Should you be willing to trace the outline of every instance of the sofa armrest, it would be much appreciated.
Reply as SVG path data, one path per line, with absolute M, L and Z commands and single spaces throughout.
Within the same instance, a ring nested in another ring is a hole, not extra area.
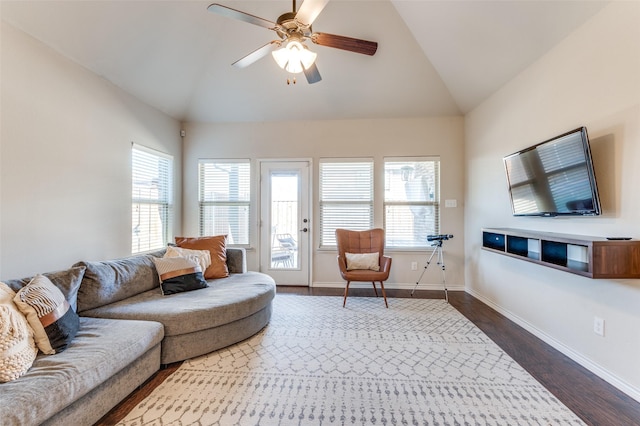
M 231 248 L 227 247 L 226 251 L 227 259 L 227 266 L 229 270 L 229 273 L 243 273 L 247 272 L 246 254 L 246 250 L 243 248 Z

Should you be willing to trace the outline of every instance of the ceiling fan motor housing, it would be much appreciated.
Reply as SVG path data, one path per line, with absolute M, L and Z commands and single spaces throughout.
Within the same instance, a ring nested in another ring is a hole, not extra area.
M 275 28 L 276 33 L 278 34 L 281 39 L 286 39 L 295 34 L 299 35 L 301 39 L 311 34 L 311 24 L 307 27 L 301 25 L 295 20 L 296 12 L 288 12 L 279 16 L 277 20 L 278 27 Z

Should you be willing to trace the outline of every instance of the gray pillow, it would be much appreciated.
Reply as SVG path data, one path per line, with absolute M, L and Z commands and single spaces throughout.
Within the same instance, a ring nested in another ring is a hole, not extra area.
M 143 254 L 120 259 L 105 261 L 86 261 L 78 262 L 73 266 L 85 266 L 86 270 L 78 294 L 78 313 L 122 300 L 143 292 L 159 287 L 160 283 L 153 260 L 153 254 Z
M 74 311 L 77 311 L 77 299 L 78 293 L 86 268 L 83 266 L 75 266 L 69 269 L 41 274 L 50 280 L 55 286 L 59 288 Z M 31 281 L 35 277 L 27 277 L 29 278 L 15 279 L 4 281 L 11 289 L 17 292 Z

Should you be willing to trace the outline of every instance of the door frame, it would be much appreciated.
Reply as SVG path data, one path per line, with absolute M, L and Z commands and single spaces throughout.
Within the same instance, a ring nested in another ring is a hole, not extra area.
M 303 162 L 307 163 L 308 171 L 307 188 L 300 187 L 301 192 L 307 190 L 308 198 L 308 210 L 307 214 L 308 222 L 307 243 L 306 248 L 298 244 L 298 254 L 303 250 L 308 263 L 307 272 L 305 282 L 294 284 L 312 287 L 313 258 L 312 253 L 314 229 L 313 208 L 313 158 L 259 158 L 257 162 L 259 177 L 257 197 L 258 223 L 258 241 L 257 254 L 259 271 L 269 274 L 269 265 L 265 264 L 265 260 L 263 254 L 265 248 L 262 244 L 267 244 L 271 247 L 271 240 L 265 241 L 263 237 L 264 232 L 263 228 L 266 224 L 262 217 L 263 201 L 263 165 L 271 163 L 274 164 L 299 163 Z M 284 283 L 282 285 L 294 285 Z

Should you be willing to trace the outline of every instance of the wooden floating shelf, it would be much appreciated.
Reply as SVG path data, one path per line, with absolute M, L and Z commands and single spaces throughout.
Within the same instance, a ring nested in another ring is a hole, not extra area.
M 525 230 L 508 228 L 483 228 L 483 238 L 482 249 L 568 272 L 591 278 L 602 278 L 617 279 L 640 278 L 640 240 L 610 240 L 606 238 Z

